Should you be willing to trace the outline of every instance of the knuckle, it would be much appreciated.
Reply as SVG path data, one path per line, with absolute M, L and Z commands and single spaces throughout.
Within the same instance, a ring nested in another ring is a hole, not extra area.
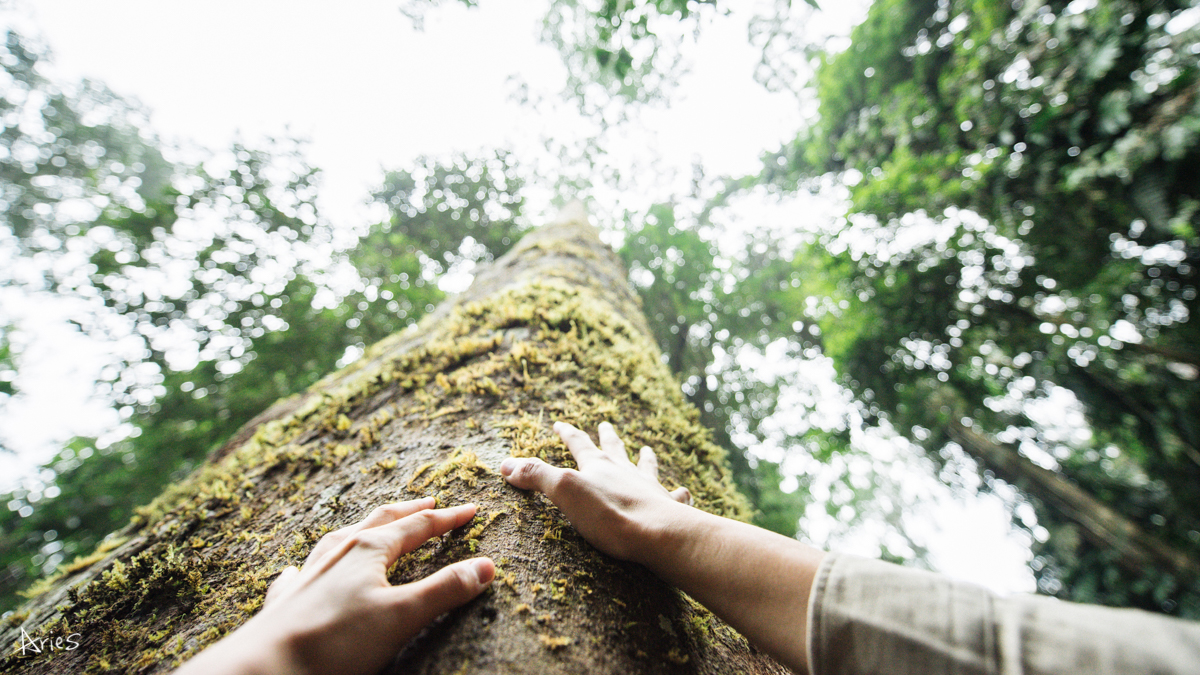
M 345 540 L 351 548 L 369 548 L 373 546 L 375 542 L 375 538 L 364 532 L 358 532 L 348 536 Z
M 438 513 L 429 510 L 416 513 L 409 517 L 414 518 L 418 531 L 427 538 L 429 538 L 429 534 L 434 530 L 438 519 Z
M 432 524 L 436 517 L 435 511 L 426 510 L 410 515 L 409 518 L 415 523 L 421 526 Z
M 474 593 L 477 582 L 472 573 L 463 565 L 456 565 L 449 568 L 450 573 L 447 581 L 447 585 L 454 596 L 460 598 L 469 596 Z
M 519 480 L 526 481 L 532 481 L 536 479 L 541 471 L 539 463 L 531 461 L 526 461 L 519 465 L 515 472 Z
M 339 543 L 348 536 L 347 532 L 343 529 L 339 529 L 324 534 L 320 539 L 318 545 L 335 545 Z
M 379 507 L 382 514 L 386 515 L 388 519 L 393 520 L 403 517 L 406 512 L 400 504 L 390 503 Z
M 556 491 L 564 490 L 569 492 L 578 490 L 582 486 L 585 481 L 579 471 L 571 469 L 566 469 L 551 478 L 549 487 Z

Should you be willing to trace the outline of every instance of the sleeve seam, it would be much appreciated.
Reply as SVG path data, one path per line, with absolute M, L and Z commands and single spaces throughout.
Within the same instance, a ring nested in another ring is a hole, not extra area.
M 810 675 L 818 675 L 824 668 L 818 668 L 818 659 L 824 656 L 821 646 L 823 637 L 824 627 L 822 620 L 824 599 L 833 567 L 837 562 L 839 557 L 837 553 L 829 552 L 818 567 L 809 596 L 807 624 L 808 629 L 807 642 L 807 658 Z

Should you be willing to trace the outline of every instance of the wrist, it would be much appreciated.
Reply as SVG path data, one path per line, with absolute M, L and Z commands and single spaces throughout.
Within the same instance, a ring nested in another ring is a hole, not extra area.
M 724 519 L 696 508 L 673 501 L 658 508 L 646 527 L 646 533 L 642 539 L 644 545 L 638 546 L 635 560 L 665 580 L 673 581 L 681 562 L 688 560 L 706 533 L 718 528 Z

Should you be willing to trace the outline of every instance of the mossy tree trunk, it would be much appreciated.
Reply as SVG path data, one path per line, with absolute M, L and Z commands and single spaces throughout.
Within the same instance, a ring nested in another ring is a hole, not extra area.
M 663 364 L 619 262 L 578 209 L 537 230 L 480 274 L 470 290 L 436 310 L 417 329 L 401 332 L 370 348 L 360 361 L 324 379 L 303 395 L 281 401 L 251 423 L 195 474 L 168 489 L 93 554 L 66 567 L 3 626 L 4 672 L 165 672 L 244 622 L 258 610 L 270 581 L 288 564 L 299 564 L 322 533 L 358 520 L 380 503 L 436 494 L 441 504 L 476 502 L 480 508 L 476 521 L 403 557 L 391 572 L 394 583 L 417 579 L 452 561 L 486 553 L 498 563 L 497 580 L 485 595 L 443 618 L 401 651 L 389 673 L 668 673 L 787 672 L 687 597 L 639 567 L 602 556 L 579 537 L 545 497 L 512 489 L 498 474 L 498 465 L 510 453 L 570 465 L 566 450 L 549 429 L 556 419 L 593 431 L 601 420 L 614 421 L 632 449 L 647 444 L 658 450 L 664 484 L 688 486 L 701 509 L 744 518 L 747 506 L 731 485 L 723 457 Z M 20 656 L 21 630 L 34 639 L 73 636 L 79 647 Z

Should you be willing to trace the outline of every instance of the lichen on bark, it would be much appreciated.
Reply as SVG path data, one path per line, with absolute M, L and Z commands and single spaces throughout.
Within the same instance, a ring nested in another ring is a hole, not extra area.
M 429 543 L 399 560 L 389 575 L 397 583 L 411 581 L 465 556 L 490 555 L 497 563 L 497 580 L 485 595 L 443 618 L 401 651 L 389 671 L 415 673 L 504 672 L 786 672 L 692 600 L 638 566 L 608 558 L 582 540 L 545 496 L 516 491 L 497 474 L 506 456 L 537 456 L 561 466 L 574 464 L 549 427 L 558 419 L 592 431 L 602 421 L 613 421 L 631 449 L 650 445 L 657 451 L 664 485 L 689 487 L 699 508 L 745 520 L 750 509 L 731 483 L 724 457 L 664 366 L 619 262 L 580 212 L 534 231 L 503 257 L 481 271 L 469 291 L 445 303 L 413 330 L 400 332 L 371 347 L 358 362 L 325 378 L 303 394 L 275 405 L 195 473 L 167 490 L 94 553 L 38 585 L 36 596 L 0 630 L 6 644 L 16 645 L 22 629 L 32 636 L 79 635 L 80 648 L 32 656 L 9 650 L 0 665 L 3 672 L 165 672 L 241 624 L 258 610 L 270 581 L 287 565 L 299 564 L 321 534 L 359 519 L 378 504 L 433 494 L 441 504 L 475 502 L 480 510 L 472 524 Z

